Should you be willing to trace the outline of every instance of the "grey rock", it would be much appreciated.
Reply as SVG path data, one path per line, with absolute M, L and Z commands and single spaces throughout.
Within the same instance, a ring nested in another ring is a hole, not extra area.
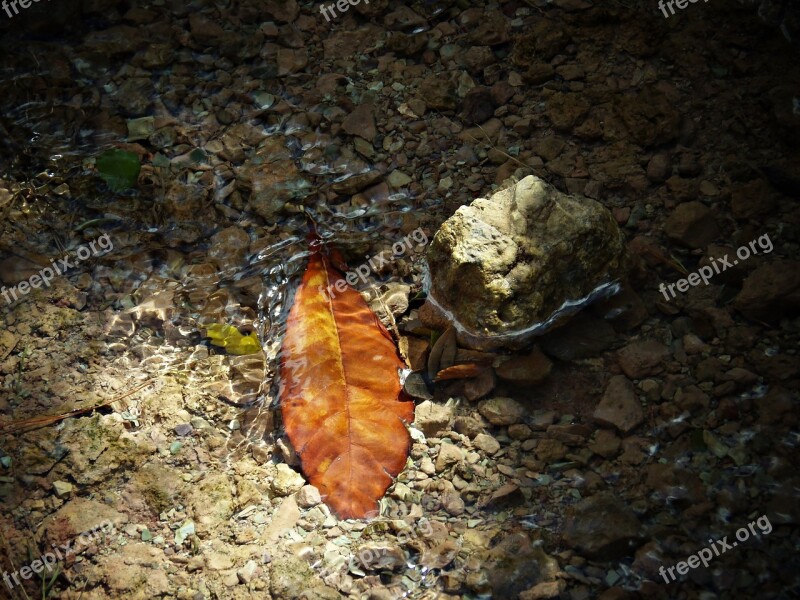
M 477 348 L 491 348 L 520 344 L 534 333 L 542 333 L 562 315 L 576 310 L 587 298 L 611 287 L 624 271 L 624 240 L 611 213 L 594 200 L 565 195 L 534 176 L 530 176 L 488 198 L 480 198 L 468 206 L 462 206 L 442 226 L 433 239 L 428 255 L 432 286 L 428 302 L 441 312 L 453 317 L 461 344 Z

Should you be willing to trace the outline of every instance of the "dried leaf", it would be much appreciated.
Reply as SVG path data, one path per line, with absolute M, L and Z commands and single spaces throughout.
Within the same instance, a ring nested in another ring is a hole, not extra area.
M 341 518 L 363 518 L 377 514 L 378 501 L 405 465 L 411 439 L 405 425 L 413 420 L 414 406 L 401 392 L 399 370 L 404 367 L 389 333 L 367 306 L 361 295 L 344 281 L 342 274 L 331 264 L 338 258 L 317 245 L 313 252 L 289 315 L 281 352 L 279 395 L 286 432 L 301 461 L 302 469 L 311 484 L 317 487 L 332 510 Z
M 490 366 L 473 363 L 469 363 L 450 366 L 439 371 L 436 376 L 435 381 L 451 380 L 456 379 L 463 379 L 474 378 L 479 376 Z
M 451 326 L 438 338 L 431 349 L 428 359 L 428 374 L 431 379 L 441 370 L 451 366 L 454 364 L 457 349 L 455 329 Z

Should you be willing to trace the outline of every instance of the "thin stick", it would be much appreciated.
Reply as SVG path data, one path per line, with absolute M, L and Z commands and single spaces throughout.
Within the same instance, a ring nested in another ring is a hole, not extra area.
M 107 406 L 132 395 L 156 381 L 154 378 L 144 383 L 125 393 L 110 400 L 88 407 L 76 409 L 59 415 L 45 415 L 17 421 L 13 421 L 5 424 L 0 424 L 0 432 L 15 432 L 27 428 L 34 429 L 55 423 L 71 417 L 82 415 Z

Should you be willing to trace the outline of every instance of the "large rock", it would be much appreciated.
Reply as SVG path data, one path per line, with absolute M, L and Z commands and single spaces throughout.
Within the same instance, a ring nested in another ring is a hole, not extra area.
M 534 176 L 529 176 L 512 186 L 460 208 L 442 226 L 433 239 L 428 255 L 431 279 L 429 302 L 454 322 L 461 344 L 477 348 L 496 348 L 501 346 L 522 344 L 532 335 L 543 332 L 563 315 L 573 312 L 592 298 L 613 291 L 624 270 L 624 240 L 611 213 L 597 202 L 586 198 L 566 195 Z
M 610 492 L 601 492 L 583 500 L 576 505 L 564 528 L 563 541 L 566 546 L 577 550 L 583 555 L 595 558 L 614 559 L 633 555 L 633 551 L 640 545 L 644 538 L 644 529 L 631 509 Z

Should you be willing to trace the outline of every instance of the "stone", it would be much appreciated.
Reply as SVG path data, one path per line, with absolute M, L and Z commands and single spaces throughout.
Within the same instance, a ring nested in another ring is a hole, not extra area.
M 567 546 L 575 549 L 587 557 L 610 560 L 632 555 L 636 548 L 644 539 L 644 530 L 633 511 L 610 492 L 601 492 L 579 502 L 567 520 L 562 539 Z
M 370 104 L 362 104 L 354 109 L 342 122 L 342 129 L 348 134 L 362 138 L 372 143 L 376 137 L 377 133 L 373 111 L 373 106 Z
M 637 340 L 629 344 L 620 350 L 617 355 L 620 366 L 625 374 L 632 379 L 638 379 L 661 372 L 669 355 L 669 350 L 666 346 L 655 340 Z
M 465 511 L 465 503 L 456 489 L 448 489 L 441 493 L 442 506 L 446 512 L 452 516 L 461 516 Z
M 212 44 L 225 35 L 225 30 L 219 24 L 196 12 L 192 12 L 189 17 L 189 22 L 192 35 L 199 44 Z
M 770 185 L 764 179 L 756 179 L 736 187 L 731 191 L 731 200 L 730 205 L 733 216 L 738 219 L 755 219 L 769 214 L 773 212 L 777 204 L 775 194 Z
M 518 595 L 519 600 L 542 600 L 560 598 L 562 593 L 566 587 L 566 581 L 562 579 L 540 583 L 527 590 L 522 592 Z M 579 3 L 583 0 L 568 0 L 571 2 Z M 561 0 L 556 4 L 563 4 L 565 0 Z
M 599 429 L 596 433 L 593 442 L 589 444 L 589 449 L 593 452 L 605 458 L 611 458 L 619 452 L 621 441 L 611 430 L 605 429 Z
M 305 481 L 302 475 L 283 462 L 276 466 L 276 471 L 270 484 L 272 491 L 279 496 L 287 496 L 299 491 L 304 485 Z
M 681 203 L 675 208 L 666 221 L 664 229 L 667 236 L 675 242 L 692 249 L 703 248 L 713 241 L 720 235 L 720 231 L 712 211 L 702 203 L 695 201 Z
M 626 435 L 644 421 L 644 413 L 632 383 L 624 375 L 618 375 L 611 378 L 602 399 L 593 413 L 593 418 L 600 424 L 613 426 Z
M 218 232 L 211 237 L 211 244 L 208 252 L 208 256 L 216 261 L 224 270 L 240 267 L 249 248 L 250 242 L 249 235 L 242 229 L 236 226 L 231 226 Z
M 553 364 L 551 360 L 541 352 L 538 348 L 536 348 L 527 356 L 523 356 L 513 357 L 505 361 L 495 368 L 496 375 L 502 379 L 520 385 L 536 385 L 543 382 L 549 375 L 552 370 Z
M 453 415 L 452 411 L 449 407 L 436 404 L 427 400 L 416 406 L 414 425 L 428 437 L 435 437 L 448 428 Z
M 55 495 L 59 498 L 64 498 L 69 497 L 72 493 L 74 489 L 73 485 L 67 482 L 58 480 L 60 481 L 54 481 L 52 485 Z
M 654 183 L 663 183 L 672 174 L 672 164 L 669 155 L 662 153 L 657 153 L 651 157 L 646 169 L 647 178 Z
M 304 48 L 299 49 L 281 48 L 277 52 L 277 57 L 276 59 L 278 76 L 283 76 L 302 71 L 308 64 L 308 51 Z
M 464 120 L 469 123 L 481 124 L 491 118 L 494 114 L 495 107 L 490 88 L 480 86 L 469 91 L 463 101 L 462 115 Z
M 492 455 L 500 450 L 500 443 L 492 436 L 487 434 L 481 433 L 475 436 L 472 442 L 474 446 L 488 455 Z
M 612 289 L 612 283 L 622 277 L 626 264 L 623 237 L 611 213 L 596 201 L 563 194 L 537 177 L 530 176 L 486 198 L 479 198 L 467 206 L 462 206 L 439 229 L 429 247 L 428 261 L 432 283 L 428 302 L 442 313 L 453 315 L 460 345 L 481 349 L 524 344 L 533 334 L 542 333 L 564 314 L 562 307 L 570 306 L 572 313 L 588 300 Z
M 439 446 L 439 452 L 435 461 L 435 468 L 437 473 L 440 473 L 449 467 L 462 461 L 464 457 L 463 451 L 458 447 L 451 443 L 444 443 Z
M 525 410 L 523 406 L 511 398 L 499 397 L 483 400 L 478 407 L 479 413 L 493 425 L 500 426 L 512 425 L 521 422 L 525 414 Z
M 297 503 L 300 508 L 308 508 L 319 505 L 322 501 L 322 499 L 319 491 L 315 486 L 309 485 L 304 485 L 297 494 Z
M 425 102 L 427 107 L 439 110 L 455 110 L 457 106 L 457 97 L 455 84 L 449 79 L 438 76 L 429 76 L 421 82 L 418 88 L 419 99 Z
M 244 566 L 237 571 L 237 575 L 239 582 L 243 584 L 247 584 L 251 582 L 255 575 L 258 568 L 258 564 L 253 560 L 249 560 Z
M 453 429 L 457 432 L 471 439 L 474 438 L 483 431 L 483 427 L 480 421 L 472 417 L 466 416 L 459 416 L 454 419 Z
M 761 266 L 751 273 L 745 280 L 741 291 L 734 300 L 734 307 L 744 315 L 752 319 L 763 321 L 769 323 L 775 323 L 785 315 L 791 313 L 796 314 L 800 306 L 800 262 L 787 260 L 778 260 L 772 263 Z
M 535 448 L 535 454 L 538 459 L 546 463 L 551 463 L 563 459 L 568 451 L 567 446 L 558 440 L 550 439 L 540 439 Z
M 610 347 L 616 339 L 616 334 L 613 327 L 606 320 L 586 314 L 580 314 L 566 324 L 543 336 L 540 342 L 542 349 L 548 354 L 560 360 L 569 361 L 597 356 Z

